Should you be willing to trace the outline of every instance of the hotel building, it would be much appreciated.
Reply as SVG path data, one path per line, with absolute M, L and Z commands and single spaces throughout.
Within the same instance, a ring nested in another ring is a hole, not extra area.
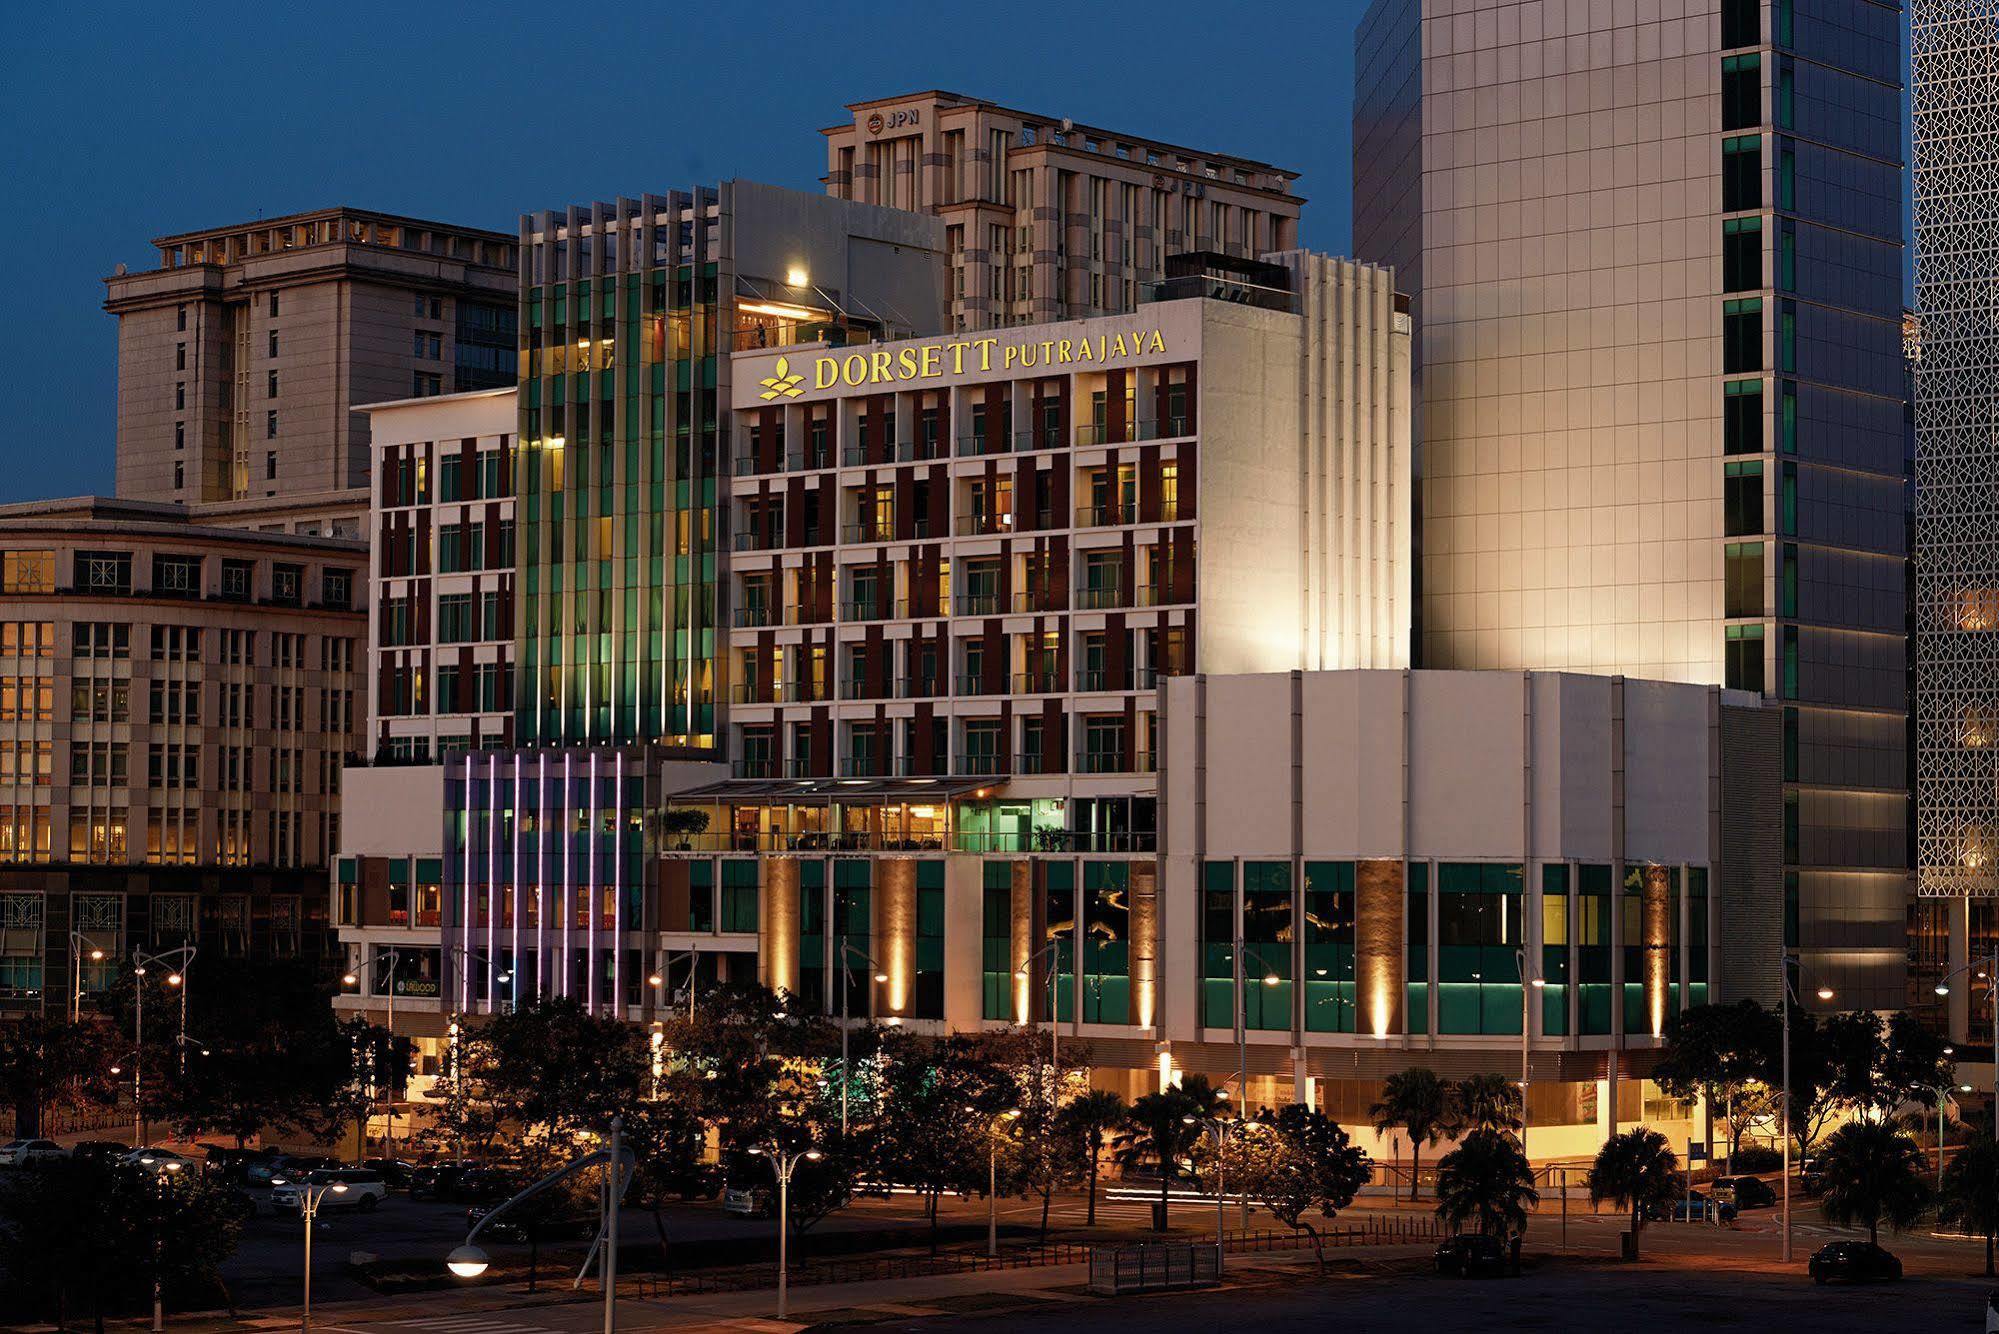
M 341 763 L 358 746 L 367 549 L 359 542 L 195 526 L 180 506 L 84 498 L 0 506 L 0 1011 L 88 1009 L 132 951 L 196 944 L 207 954 L 328 960 L 326 869 L 338 839 Z
M 826 129 L 827 192 L 835 197 L 935 215 L 944 222 L 953 278 L 949 328 L 979 330 L 1129 312 L 1138 305 L 1144 285 L 1165 278 L 1168 256 L 1204 251 L 1247 260 L 1296 247 L 1301 198 L 1289 192 L 1296 174 L 1263 162 L 1200 150 L 1003 107 L 986 100 L 934 90 L 850 104 L 851 120 Z
M 1842 1008 L 1904 1005 L 1908 858 L 1903 379 L 1900 334 L 1901 7 L 1867 0 L 1711 0 L 1704 4 L 1560 5 L 1471 0 L 1378 0 L 1357 33 L 1354 238 L 1358 256 L 1393 266 L 1415 312 L 1419 533 L 1417 659 L 1424 668 L 1580 671 L 1727 686 L 1769 697 L 1782 717 L 1787 938 Z M 1776 999 L 1775 969 L 1753 991 Z
M 1990 1047 L 1993 991 L 1957 978 L 1947 1001 L 1937 1002 L 1933 988 L 1958 969 L 1979 968 L 1999 950 L 1999 752 L 1994 745 L 1999 712 L 1999 556 L 1990 543 L 1991 510 L 1999 489 L 1991 392 L 1999 349 L 1993 330 L 1989 296 L 1999 265 L 1999 243 L 1991 222 L 1992 164 L 1999 151 L 1999 103 L 1987 74 L 1999 46 L 1999 17 L 1991 6 L 1916 0 L 1910 5 L 1913 62 L 1915 274 L 1921 352 L 1915 363 L 1915 619 L 1917 900 L 1912 911 L 1911 990 L 1916 1001 L 1944 1005 L 1959 1049 Z
M 355 209 L 336 208 L 158 238 L 158 268 L 107 277 L 105 307 L 120 321 L 116 491 L 121 498 L 200 506 L 206 523 L 359 537 L 368 512 L 368 418 L 357 409 L 364 403 L 513 384 L 515 369 L 515 240 L 509 235 Z

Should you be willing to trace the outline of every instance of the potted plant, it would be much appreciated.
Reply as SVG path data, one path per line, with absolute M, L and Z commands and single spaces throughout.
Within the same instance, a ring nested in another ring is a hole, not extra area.
M 662 835 L 669 839 L 678 838 L 677 850 L 686 851 L 691 849 L 691 837 L 707 832 L 710 825 L 710 816 L 706 810 L 691 808 L 674 808 L 663 811 L 660 817 L 660 828 Z

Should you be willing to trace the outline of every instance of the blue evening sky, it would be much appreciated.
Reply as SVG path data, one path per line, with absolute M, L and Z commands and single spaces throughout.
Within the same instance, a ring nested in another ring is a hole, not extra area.
M 9 257 L 10 317 L 0 323 L 0 358 L 15 371 L 13 439 L 0 501 L 112 489 L 116 321 L 102 311 L 103 281 L 117 262 L 152 267 L 152 237 L 341 203 L 512 231 L 522 211 L 739 177 L 816 191 L 825 160 L 819 128 L 839 121 L 844 103 L 935 86 L 1188 145 L 1263 158 L 1301 173 L 1307 244 L 1343 253 L 1349 238 L 1351 41 L 1364 0 L 1319 0 L 1307 4 L 1185 3 L 960 6 L 879 1 L 802 6 L 416 4 L 266 5 L 215 11 L 169 6 L 26 6 L 12 13 L 8 88 L 0 95 L 1 251 Z

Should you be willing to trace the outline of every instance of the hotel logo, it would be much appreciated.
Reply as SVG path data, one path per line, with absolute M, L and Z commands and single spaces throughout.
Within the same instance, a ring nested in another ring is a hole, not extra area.
M 770 375 L 760 380 L 759 385 L 764 391 L 758 397 L 765 401 L 800 396 L 805 376 L 789 372 L 788 358 L 780 356 L 777 360 Z

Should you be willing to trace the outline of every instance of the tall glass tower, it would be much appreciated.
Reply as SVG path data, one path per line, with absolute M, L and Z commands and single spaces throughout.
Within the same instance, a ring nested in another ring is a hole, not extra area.
M 1993 294 L 1999 271 L 1999 4 L 1993 0 L 1913 0 L 1912 21 L 1916 283 L 1921 348 L 1915 364 L 1915 585 L 1917 890 L 1914 954 L 1918 964 L 1940 973 L 1999 944 L 1999 683 L 1999 398 L 1999 331 L 1995 331 Z M 1988 1025 L 1971 1016 L 1974 1034 Z

